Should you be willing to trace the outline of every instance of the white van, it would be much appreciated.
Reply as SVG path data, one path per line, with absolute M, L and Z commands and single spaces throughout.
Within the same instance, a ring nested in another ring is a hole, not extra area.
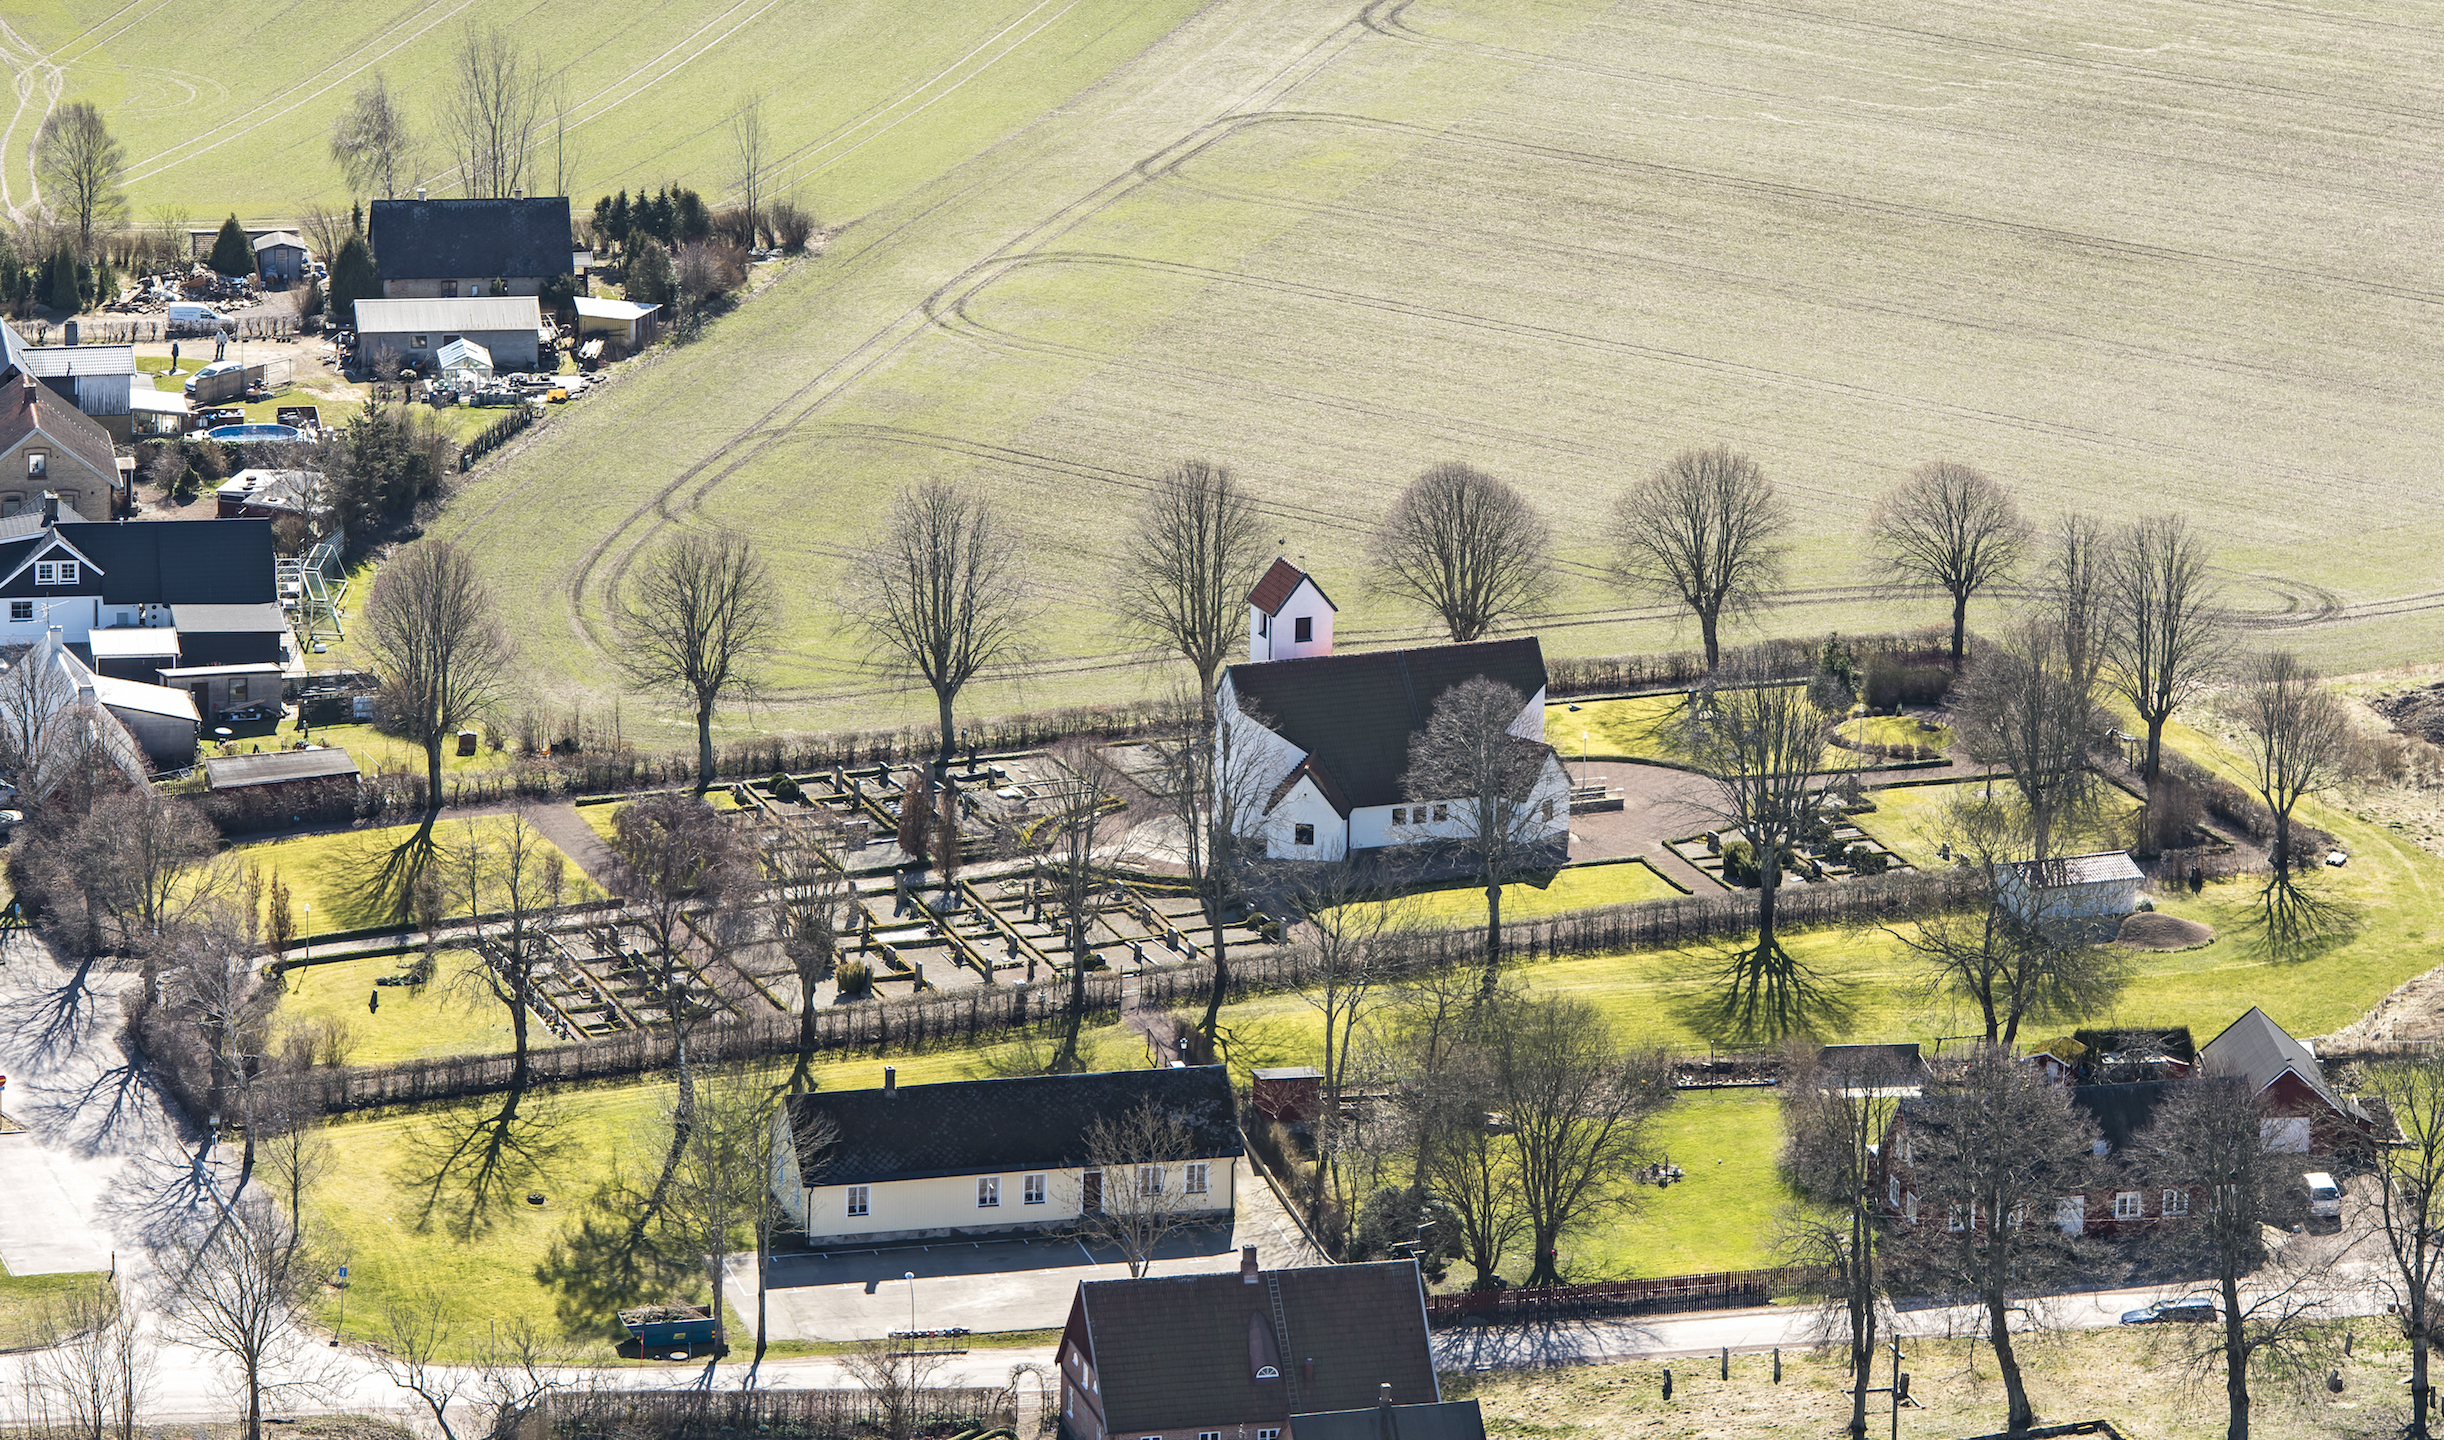
M 223 315 L 210 305 L 190 302 L 181 302 L 168 305 L 167 318 L 171 325 L 225 327 L 232 323 L 228 317 Z
M 2313 1218 L 2339 1218 L 2341 1211 L 2341 1191 L 2329 1173 L 2321 1172 L 2307 1172 L 2303 1177 L 2308 1195 L 2308 1213 Z

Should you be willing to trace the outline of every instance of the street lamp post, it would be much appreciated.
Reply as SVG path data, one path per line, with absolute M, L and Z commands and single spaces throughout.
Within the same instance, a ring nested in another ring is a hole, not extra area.
M 911 1350 L 913 1351 L 916 1337 L 916 1295 L 914 1284 L 916 1277 L 913 1272 L 905 1272 L 903 1278 L 908 1283 L 910 1311 L 910 1319 L 908 1332 Z
M 303 958 L 310 963 L 310 944 L 311 928 L 310 919 L 312 906 L 310 902 L 301 902 L 301 908 L 304 918 L 301 925 L 303 948 Z

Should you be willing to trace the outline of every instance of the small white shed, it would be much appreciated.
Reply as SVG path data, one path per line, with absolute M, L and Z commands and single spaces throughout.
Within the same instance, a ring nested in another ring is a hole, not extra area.
M 2085 926 L 2116 920 L 2135 911 L 2145 876 L 2126 851 L 2111 851 L 2016 863 L 2003 868 L 1998 878 L 1999 894 L 2007 911 L 2024 923 L 2043 927 L 2067 924 Z
M 580 296 L 573 301 L 577 319 L 577 333 L 581 341 L 591 337 L 603 337 L 627 353 L 634 353 L 651 344 L 659 330 L 660 306 L 627 301 Z

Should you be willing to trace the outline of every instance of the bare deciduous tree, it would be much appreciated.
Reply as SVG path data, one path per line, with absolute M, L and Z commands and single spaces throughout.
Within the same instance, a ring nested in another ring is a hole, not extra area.
M 79 258 L 94 260 L 94 231 L 123 221 L 129 213 L 122 186 L 126 167 L 125 146 L 111 135 L 100 108 L 87 99 L 58 106 L 44 119 L 34 141 L 34 168 L 53 205 L 76 231 Z
M 2228 657 L 2228 631 L 2210 573 L 2210 552 L 2204 540 L 2190 532 L 2179 516 L 2160 515 L 2143 518 L 2124 529 L 2115 545 L 2104 643 L 2107 681 L 2146 726 L 2146 752 L 2142 774 L 2152 796 L 2159 775 L 2162 729 L 2174 711 L 2191 700 L 2217 676 Z
M 1503 1256 L 1528 1229 L 1528 1217 L 1512 1171 L 1513 1157 L 1507 1138 L 1497 1132 L 1492 1118 L 1501 1103 L 1492 1065 L 1486 1053 L 1467 1038 L 1457 1040 L 1432 1068 L 1420 1067 L 1412 1076 L 1403 1102 L 1411 1108 L 1422 1186 L 1446 1207 L 1458 1229 L 1457 1252 L 1474 1270 L 1473 1288 L 1494 1286 Z M 1474 1018 L 1461 1024 L 1473 1036 Z
M 1092 951 L 1089 937 L 1095 902 L 1107 878 L 1108 858 L 1101 853 L 1101 839 L 1124 828 L 1125 820 L 1113 814 L 1123 806 L 1120 779 L 1092 741 L 1070 741 L 1052 751 L 1071 779 L 1051 801 L 1060 808 L 1053 819 L 1038 828 L 1038 848 L 1030 858 L 1029 891 L 1043 886 L 1042 905 L 1053 910 L 1068 956 L 1069 999 L 1065 1009 L 1062 1039 L 1047 1068 L 1052 1073 L 1068 1073 L 1086 1068 L 1079 1047 L 1086 1010 L 1088 965 Z
M 1402 786 L 1407 799 L 1432 802 L 1433 820 L 1412 824 L 1410 838 L 1446 847 L 1477 872 L 1486 890 L 1487 910 L 1484 975 L 1490 990 L 1500 966 L 1500 905 L 1502 888 L 1547 855 L 1555 805 L 1566 805 L 1566 795 L 1536 795 L 1551 763 L 1551 747 L 1513 733 L 1528 700 L 1516 688 L 1482 676 L 1457 684 L 1436 699 L 1425 727 L 1413 736 Z
M 1647 1126 L 1673 1099 L 1667 1059 L 1659 1052 L 1623 1051 L 1593 1005 L 1562 996 L 1507 1003 L 1482 1029 L 1513 1158 L 1512 1172 L 1534 1257 L 1528 1285 L 1564 1283 L 1558 1267 L 1558 1243 L 1564 1235 L 1632 1202 L 1631 1171 L 1645 1155 Z
M 1076 1229 L 1081 1242 L 1119 1250 L 1132 1278 L 1144 1276 L 1164 1243 L 1185 1231 L 1215 1220 L 1212 1193 L 1190 1191 L 1188 1167 L 1201 1149 L 1196 1125 L 1183 1113 L 1147 1100 L 1120 1114 L 1098 1117 L 1085 1133 L 1087 1173 L 1099 1176 L 1099 1196 L 1081 1196 Z
M 702 1260 L 714 1315 L 721 1315 L 729 1257 L 742 1239 L 752 1246 L 762 1230 L 763 1211 L 770 1206 L 775 1094 L 753 1075 L 734 1069 L 714 1073 L 701 1085 L 661 1221 L 688 1255 Z
M 1852 1381 L 1849 1435 L 1863 1440 L 1878 1328 L 1890 1311 L 1879 1178 L 1881 1149 L 1898 1112 L 1900 1098 L 1920 1077 L 1905 1073 L 1887 1049 L 1866 1048 L 1834 1065 L 1815 1054 L 1781 1094 L 1785 1139 L 1779 1166 L 1786 1180 L 1807 1203 L 1785 1212 L 1779 1234 L 1784 1258 L 1822 1297 L 1823 1337 L 1844 1344 Z
M 925 1392 L 950 1357 L 945 1352 L 916 1350 L 914 1340 L 865 1339 L 838 1357 L 840 1365 L 877 1402 L 885 1440 L 912 1440 Z
M 2279 877 L 2288 873 L 2294 863 L 2291 847 L 2291 821 L 2298 802 L 2342 780 L 2351 746 L 2348 713 L 2317 671 L 2289 651 L 2258 655 L 2248 663 L 2235 705 L 2248 738 L 2246 755 L 2252 784 L 2275 817 L 2275 837 L 2270 858 Z
M 1520 492 L 1488 473 L 1450 461 L 1429 468 L 1403 492 L 1372 538 L 1371 553 L 1382 587 L 1434 613 L 1456 644 L 1478 640 L 1500 625 L 1537 609 L 1553 591 L 1550 529 Z
M 1246 636 L 1248 591 L 1264 562 L 1264 537 L 1255 504 L 1228 469 L 1199 459 L 1174 464 L 1152 487 L 1125 545 L 1118 595 L 1121 612 L 1149 643 L 1179 654 L 1196 671 L 1202 707 L 1210 715 L 1217 672 Z
M 2094 1124 L 2070 1102 L 2069 1092 L 2002 1047 L 1978 1047 L 1959 1070 L 1927 1086 L 1925 1097 L 1903 1105 L 1921 1219 L 1903 1235 L 1921 1279 L 1978 1307 L 2004 1383 L 2008 1408 L 2007 1428 L 2017 1433 L 2035 1422 L 2019 1361 L 2014 1319 L 2030 1320 L 2024 1298 L 2041 1292 L 2075 1258 L 2075 1244 L 2053 1222 L 2056 1196 L 2083 1193 L 2083 1169 L 2096 1132 Z
M 771 657 L 778 621 L 770 574 L 747 537 L 725 530 L 688 530 L 658 552 L 632 584 L 623 603 L 624 645 L 619 662 L 632 683 L 643 689 L 670 689 L 683 694 L 692 706 L 698 741 L 698 791 L 714 783 L 715 763 L 711 726 L 717 704 L 725 698 L 753 698 L 757 688 L 757 668 Z
M 1908 479 L 1882 499 L 1869 519 L 1870 541 L 1879 571 L 1891 583 L 1942 588 L 1953 599 L 1951 657 L 1956 668 L 1964 657 L 1967 607 L 1972 596 L 2011 576 L 2024 556 L 2029 531 L 2007 489 L 1971 465 L 1940 459 L 1915 468 Z
M 1262 852 L 1260 804 L 1264 796 L 1255 779 L 1266 761 L 1262 746 L 1248 742 L 1249 726 L 1258 724 L 1242 701 L 1238 717 L 1217 714 L 1210 685 L 1193 702 L 1175 695 L 1171 707 L 1179 719 L 1179 735 L 1156 743 L 1162 796 L 1180 841 L 1175 858 L 1198 901 L 1206 929 L 1206 951 L 1212 968 L 1205 1012 L 1200 1027 L 1210 1042 L 1219 1033 L 1221 1008 L 1230 983 L 1228 924 L 1245 872 Z
M 2046 1015 L 2075 1017 L 2106 1011 L 2129 978 L 2128 957 L 2110 947 L 2087 943 L 2069 914 L 2045 914 L 2049 889 L 2027 886 L 2018 913 L 2005 903 L 2005 870 L 2027 854 L 2026 826 L 2003 804 L 1972 792 L 1956 798 L 1944 811 L 1941 831 L 1957 860 L 1977 870 L 1982 880 L 1982 902 L 1967 907 L 1937 909 L 1887 931 L 1928 965 L 1932 990 L 1966 1000 L 1978 1008 L 1986 1044 L 2014 1045 L 2023 1020 Z
M 379 194 L 383 199 L 395 198 L 412 173 L 414 141 L 404 107 L 389 89 L 384 73 L 377 71 L 369 82 L 357 89 L 335 127 L 329 144 L 332 157 L 338 163 L 351 193 L 359 197 Z M 323 252 L 327 260 L 337 256 L 337 244 Z
M 2444 1064 L 2432 1058 L 2392 1062 L 2370 1068 L 2369 1090 L 2384 1100 L 2399 1133 L 2399 1143 L 2378 1147 L 2374 1213 L 2369 1217 L 2383 1250 L 2378 1283 L 2391 1302 L 2390 1310 L 2412 1350 L 2409 1383 L 2410 1417 L 2400 1433 L 2411 1440 L 2428 1440 L 2435 1391 L 2429 1377 L 2429 1351 L 2438 1334 L 2437 1308 L 2444 1285 Z
M 406 549 L 378 572 L 361 623 L 360 635 L 382 675 L 382 701 L 394 724 L 426 752 L 430 807 L 441 804 L 442 745 L 501 698 L 507 684 L 514 649 L 494 602 L 470 557 L 445 541 L 425 540 Z
M 1819 823 L 1828 782 L 1821 774 L 1830 721 L 1803 686 L 1778 683 L 1759 670 L 1743 664 L 1721 667 L 1683 721 L 1684 745 L 1713 784 L 1715 813 L 1750 847 L 1759 882 L 1756 938 L 1723 968 L 1719 1015 L 1732 1030 L 1755 1037 L 1776 1038 L 1801 1028 L 1827 1001 L 1812 972 L 1781 944 L 1777 928 L 1777 899 L 1786 857 Z
M 381 1342 L 370 1349 L 378 1371 L 423 1402 L 443 1440 L 460 1440 L 449 1409 L 462 1398 L 469 1400 L 484 1420 L 470 1440 L 513 1440 L 548 1395 L 571 1389 L 572 1379 L 549 1365 L 548 1343 L 526 1316 L 488 1326 L 472 1340 L 475 1357 L 473 1365 L 448 1363 L 442 1358 L 461 1346 L 461 1331 L 452 1321 L 449 1297 L 430 1287 L 384 1307 Z
M 731 115 L 728 128 L 736 174 L 736 187 L 740 198 L 751 245 L 764 218 L 763 204 L 770 177 L 770 158 L 763 120 L 763 98 L 760 94 L 744 97 Z
M 859 907 L 853 878 L 832 852 L 836 827 L 814 818 L 788 818 L 766 846 L 766 866 L 778 889 L 780 938 L 799 985 L 799 1032 L 792 1073 L 785 1087 L 793 1094 L 813 1088 L 812 1069 L 817 1048 L 821 985 L 837 967 L 842 939 Z
M 459 843 L 450 848 L 449 871 L 463 898 L 483 963 L 468 972 L 485 997 L 505 1008 L 512 1030 L 513 1058 L 504 1111 L 512 1112 L 529 1085 L 530 1033 L 538 968 L 550 959 L 542 923 L 563 904 L 567 885 L 567 857 L 540 832 L 528 811 L 519 807 L 506 816 L 506 825 L 485 828 L 470 820 Z
M 692 796 L 666 793 L 628 804 L 615 819 L 611 844 L 620 891 L 630 902 L 630 919 L 642 934 L 653 978 L 654 999 L 673 1038 L 677 1092 L 671 1119 L 671 1137 L 653 1190 L 637 1204 L 631 1223 L 631 1236 L 640 1239 L 665 1206 L 688 1143 L 696 1109 L 695 1069 L 690 1041 L 696 1026 L 713 1012 L 714 1000 L 688 954 L 740 918 L 732 901 L 749 888 L 750 865 L 734 833 L 708 806 Z M 705 929 L 691 922 L 699 909 L 708 913 Z
M 2051 859 L 2058 833 L 2087 816 L 2100 789 L 2087 757 L 2099 726 L 2092 670 L 2083 675 L 2081 628 L 2040 613 L 2009 627 L 1999 641 L 1983 650 L 1954 709 L 1966 750 L 1981 763 L 2006 769 L 2026 808 L 2027 852 L 2035 860 Z
M 856 560 L 842 608 L 852 623 L 864 631 L 879 664 L 929 685 L 938 700 L 942 758 L 946 763 L 957 738 L 952 708 L 959 692 L 984 669 L 1020 658 L 1031 617 L 1022 563 L 1025 549 L 990 502 L 976 490 L 935 482 L 902 490 L 895 499 L 890 522 L 876 544 Z
M 2042 570 L 2040 593 L 2057 635 L 2065 669 L 2092 706 L 2101 692 L 2113 606 L 2115 551 L 2112 535 L 2096 517 L 2077 511 L 2058 516 L 2053 528 L 2053 543 Z
M 1759 601 L 1779 580 L 1783 536 L 1790 527 L 1789 512 L 1759 466 L 1747 456 L 1719 446 L 1685 451 L 1622 496 L 1614 508 L 1615 574 L 1622 586 L 1686 606 L 1698 619 L 1709 670 L 1720 664 L 1719 625 L 1724 616 L 1737 613 Z
M 48 1414 L 58 1423 L 29 1425 L 24 1433 L 70 1437 L 74 1440 L 135 1440 L 143 1431 L 142 1416 L 154 1371 L 152 1340 L 141 1333 L 143 1315 L 134 1291 L 115 1284 L 69 1290 L 38 1319 L 37 1331 L 52 1341 L 20 1360 L 22 1383 L 37 1414 Z
M 354 224 L 350 215 L 319 204 L 306 207 L 299 222 L 304 237 L 310 244 L 314 254 L 327 262 L 336 260 L 340 250 L 355 233 Z M 183 465 L 183 458 L 173 449 L 156 453 L 178 459 Z M 163 477 L 156 477 L 156 483 L 162 483 Z M 165 490 L 171 488 L 168 484 L 163 484 Z
M 508 199 L 525 189 L 527 169 L 540 134 L 548 86 L 540 62 L 513 36 L 500 28 L 482 29 L 470 24 L 450 65 L 450 95 L 444 103 L 442 127 L 451 144 L 452 158 L 468 197 Z
M 163 1247 L 168 1284 L 164 1303 L 171 1328 L 196 1346 L 222 1354 L 238 1369 L 244 1408 L 245 1440 L 262 1440 L 264 1407 L 288 1395 L 311 1394 L 321 1388 L 321 1377 L 301 1363 L 309 1357 L 303 1300 L 317 1280 L 307 1251 L 295 1244 L 288 1223 L 271 1203 L 240 1201 L 194 1229 L 173 1236 Z
M 2306 1218 L 2297 1165 L 2266 1147 L 2256 1101 L 2247 1083 L 2234 1076 L 2206 1076 L 2170 1088 L 2138 1143 L 2150 1179 L 2166 1191 L 2192 1197 L 2188 1224 L 2167 1227 L 2155 1249 L 2193 1262 L 2217 1286 L 2221 1323 L 2214 1327 L 2175 1326 L 2177 1348 L 2194 1373 L 2207 1377 L 2221 1369 L 2227 1401 L 2227 1440 L 2248 1440 L 2251 1427 L 2250 1374 L 2299 1375 L 2326 1353 L 2321 1323 L 2330 1304 L 2332 1272 L 2317 1238 L 2296 1233 L 2271 1257 L 2265 1239 L 2268 1229 L 2294 1229 Z
M 1399 977 L 1407 944 L 1420 924 L 1415 899 L 1383 896 L 1385 877 L 1377 868 L 1346 855 L 1335 861 L 1287 866 L 1284 877 L 1291 899 L 1314 930 L 1310 979 L 1299 995 L 1321 1014 L 1323 1033 L 1322 1111 L 1313 1124 L 1317 1156 L 1315 1184 L 1309 1203 L 1311 1225 L 1321 1229 L 1329 1201 L 1347 1207 L 1354 1197 L 1342 1187 L 1341 1158 L 1351 1139 L 1342 1106 L 1360 1027 L 1380 987 Z

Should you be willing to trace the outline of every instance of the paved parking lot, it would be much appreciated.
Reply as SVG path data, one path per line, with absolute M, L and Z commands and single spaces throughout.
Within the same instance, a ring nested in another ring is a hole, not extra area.
M 1127 1267 L 1117 1251 L 1090 1252 L 1074 1238 L 1045 1237 L 1026 1240 L 946 1241 L 816 1255 L 776 1255 L 769 1271 L 770 1338 L 843 1340 L 877 1336 L 910 1326 L 911 1283 L 903 1277 L 913 1272 L 916 1329 L 963 1327 L 978 1333 L 1058 1327 L 1064 1322 L 1078 1281 L 1127 1277 Z M 1323 1263 L 1283 1209 L 1272 1189 L 1244 1158 L 1236 1162 L 1234 1223 L 1226 1230 L 1218 1226 L 1175 1238 L 1159 1255 L 1149 1274 L 1174 1275 L 1234 1269 L 1241 1245 L 1257 1245 L 1260 1264 L 1270 1268 Z M 754 1311 L 754 1273 L 743 1264 L 731 1275 L 731 1303 L 750 1321 Z

